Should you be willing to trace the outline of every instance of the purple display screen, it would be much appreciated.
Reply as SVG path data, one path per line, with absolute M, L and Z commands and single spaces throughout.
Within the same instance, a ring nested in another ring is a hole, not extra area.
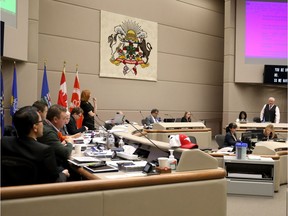
M 246 21 L 245 44 L 245 58 L 264 58 L 283 59 L 287 59 L 287 1 L 260 1 L 246 0 Z

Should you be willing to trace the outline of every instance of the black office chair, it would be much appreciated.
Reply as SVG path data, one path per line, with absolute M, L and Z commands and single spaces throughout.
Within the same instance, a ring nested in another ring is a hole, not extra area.
M 10 156 L 2 156 L 1 159 L 1 186 L 10 186 L 23 185 L 36 184 L 37 182 L 37 169 L 35 165 L 30 161 L 22 158 Z
M 181 122 L 181 119 L 183 118 L 177 118 L 176 117 L 175 122 Z
M 217 134 L 216 136 L 215 134 L 215 140 L 218 145 L 219 150 L 220 149 L 224 147 L 225 135 L 221 134 Z
M 144 126 L 146 123 L 145 119 L 142 119 L 141 122 L 142 125 Z
M 260 123 L 261 123 L 261 121 L 260 117 L 254 117 L 253 120 L 253 122 Z
M 190 140 L 193 144 L 197 144 L 197 140 L 196 137 L 192 136 L 188 136 Z

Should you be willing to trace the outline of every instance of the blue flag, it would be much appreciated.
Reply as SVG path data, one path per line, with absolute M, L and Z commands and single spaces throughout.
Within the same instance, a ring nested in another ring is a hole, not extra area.
M 11 100 L 10 109 L 10 115 L 13 116 L 17 110 L 18 106 L 18 102 L 17 85 L 17 80 L 16 71 L 16 67 L 14 64 L 14 73 L 13 77 L 12 90 Z
M 48 109 L 51 105 L 51 100 L 50 96 L 48 83 L 46 69 L 46 65 L 44 65 L 44 72 L 43 77 L 42 84 L 41 99 L 45 101 L 47 103 L 48 107 Z
M 4 132 L 4 93 L 3 78 L 2 69 L 0 72 L 1 73 L 0 76 L 0 86 L 1 84 L 0 89 L 0 113 L 1 129 L 1 136 L 3 136 Z

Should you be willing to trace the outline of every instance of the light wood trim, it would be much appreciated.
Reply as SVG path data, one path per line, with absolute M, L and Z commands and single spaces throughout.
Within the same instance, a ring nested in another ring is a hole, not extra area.
M 266 158 L 272 158 L 274 160 L 279 160 L 280 158 L 280 156 L 278 155 L 260 155 L 261 157 Z
M 143 177 L 134 177 L 122 179 L 110 180 L 93 180 L 72 182 L 60 183 L 44 184 L 23 186 L 1 187 L 1 200 L 44 196 L 77 193 L 96 191 L 137 187 L 157 185 L 178 183 L 185 182 L 199 181 L 216 179 L 220 179 L 226 177 L 226 171 L 221 168 L 216 169 L 206 170 L 199 170 L 195 171 L 178 173 L 166 174 Z
M 180 129 L 168 129 L 164 130 L 150 129 L 144 129 L 145 132 L 150 133 L 172 133 L 187 132 L 207 132 L 211 131 L 211 128 L 197 129 L 187 129 L 184 128 Z
M 244 132 L 252 130 L 260 130 L 266 128 L 264 127 L 259 128 L 261 127 L 254 129 L 256 128 L 238 128 L 237 127 L 236 132 Z M 287 133 L 288 131 L 287 129 L 280 129 L 274 128 L 275 132 L 279 132 L 283 133 L 283 132 Z
M 287 155 L 288 155 L 288 151 L 277 151 L 276 153 L 280 156 Z
M 231 154 L 227 155 L 228 154 L 214 153 L 210 153 L 209 155 L 213 157 L 218 157 L 231 156 L 235 156 L 235 154 Z M 260 155 L 261 157 L 268 158 L 272 158 L 274 160 L 278 160 L 280 159 L 279 155 L 277 155 L 278 153 L 278 151 L 276 155 Z

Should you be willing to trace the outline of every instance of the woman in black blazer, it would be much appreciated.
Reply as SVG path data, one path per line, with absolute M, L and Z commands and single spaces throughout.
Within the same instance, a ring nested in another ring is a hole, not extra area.
M 70 119 L 69 123 L 66 125 L 68 133 L 71 135 L 73 135 L 79 133 L 85 132 L 88 128 L 89 127 L 83 126 L 81 128 L 77 128 L 77 120 L 82 116 L 83 112 L 83 110 L 79 107 L 74 107 L 71 112 Z
M 185 115 L 181 118 L 181 122 L 191 122 L 191 112 L 187 112 L 187 111 L 183 114 Z
M 233 123 L 230 123 L 226 128 L 226 133 L 224 143 L 224 147 L 234 147 L 237 142 L 240 142 L 237 138 L 236 134 L 237 124 Z

